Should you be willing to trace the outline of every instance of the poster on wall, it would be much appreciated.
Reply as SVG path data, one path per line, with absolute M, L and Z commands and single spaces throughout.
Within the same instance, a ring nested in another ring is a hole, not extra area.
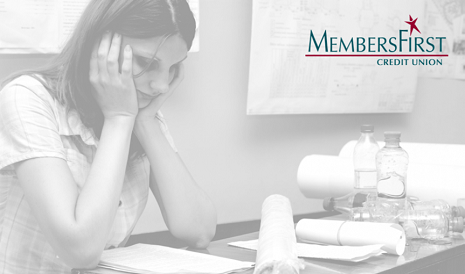
M 374 113 L 407 113 L 413 111 L 418 75 L 420 66 L 441 66 L 448 55 L 444 51 L 444 37 L 428 37 L 423 34 L 428 23 L 426 19 L 426 2 L 421 0 L 408 1 L 398 0 L 366 1 L 360 0 L 351 1 L 335 0 L 321 1 L 253 0 L 250 62 L 247 110 L 247 115 L 275 114 Z
M 90 0 L 0 0 L 0 54 L 35 54 L 39 53 L 50 54 L 54 54 L 59 53 L 72 32 L 77 21 Z M 188 0 L 189 4 L 194 14 L 198 29 L 199 23 L 199 0 Z M 190 51 L 195 52 L 199 50 L 199 39 L 197 33 Z
M 429 0 L 426 2 L 427 6 L 426 13 L 428 25 L 424 33 L 425 36 L 430 36 L 441 35 L 446 37 L 444 45 L 444 50 L 449 56 L 444 61 L 444 65 L 440 66 L 420 66 L 419 77 L 440 78 L 460 79 L 465 81 L 465 0 Z
M 90 0 L 63 0 L 59 1 L 41 0 L 0 0 L 0 53 L 5 54 L 44 53 L 58 53 L 73 30 L 75 24 L 83 11 Z

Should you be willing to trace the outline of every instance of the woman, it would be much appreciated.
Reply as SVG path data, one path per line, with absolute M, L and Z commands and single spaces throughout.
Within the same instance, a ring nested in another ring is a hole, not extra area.
M 195 21 L 186 0 L 92 0 L 85 10 L 73 35 L 61 53 L 46 67 L 40 70 L 20 73 L 10 78 L 0 92 L 0 184 L 7 192 L 0 200 L 1 237 L 0 242 L 0 273 L 70 273 L 70 268 L 92 268 L 96 266 L 104 249 L 123 246 L 145 207 L 149 188 L 156 198 L 170 232 L 191 246 L 202 248 L 207 246 L 215 233 L 216 211 L 211 201 L 195 182 L 178 155 L 159 109 L 183 79 L 184 69 L 182 62 L 186 57 L 195 34 Z

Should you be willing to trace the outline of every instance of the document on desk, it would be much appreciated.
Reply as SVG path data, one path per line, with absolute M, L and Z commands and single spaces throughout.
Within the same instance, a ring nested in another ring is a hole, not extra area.
M 137 244 L 129 247 L 106 250 L 103 252 L 99 266 L 125 272 L 142 274 L 157 273 L 216 273 L 229 273 L 249 269 L 254 266 L 254 262 L 246 262 L 200 253 L 157 245 Z
M 381 249 L 382 245 L 351 246 L 326 246 L 314 244 L 297 243 L 297 253 L 298 257 L 306 258 L 310 258 L 329 259 L 347 261 L 354 262 L 358 262 L 367 259 L 371 257 L 380 255 L 386 253 Z M 257 250 L 258 240 L 252 240 L 250 241 L 241 241 L 229 243 L 229 245 L 253 250 Z

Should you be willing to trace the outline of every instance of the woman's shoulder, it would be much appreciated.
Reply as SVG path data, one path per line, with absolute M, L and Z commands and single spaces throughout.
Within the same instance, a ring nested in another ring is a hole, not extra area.
M 37 74 L 33 74 L 29 75 L 21 75 L 13 79 L 4 85 L 0 92 L 7 90 L 20 88 L 18 89 L 25 89 L 30 91 L 40 97 L 44 98 L 49 99 L 51 96 L 46 87 L 46 82 L 43 77 Z
M 47 108 L 56 109 L 56 104 L 55 99 L 47 89 L 45 80 L 39 75 L 22 75 L 13 79 L 4 85 L 0 91 L 0 105 L 7 108 L 9 104 L 35 106 L 39 106 Z

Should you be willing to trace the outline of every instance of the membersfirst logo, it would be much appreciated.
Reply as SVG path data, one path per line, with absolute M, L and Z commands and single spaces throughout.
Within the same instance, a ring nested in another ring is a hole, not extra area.
M 416 24 L 418 18 L 413 20 L 409 15 L 409 21 L 405 21 L 410 27 L 410 36 L 408 36 L 408 30 L 399 30 L 398 36 L 388 37 L 353 37 L 349 40 L 345 40 L 340 37 L 328 37 L 326 29 L 318 42 L 318 40 L 311 29 L 310 34 L 308 52 L 311 53 L 313 48 L 318 52 L 324 49 L 324 53 L 332 53 L 330 54 L 306 54 L 307 57 L 429 57 L 427 58 L 417 58 L 413 59 L 407 58 L 383 58 L 377 60 L 377 65 L 405 65 L 409 64 L 416 65 L 442 65 L 442 59 L 433 57 L 447 57 L 447 54 L 436 54 L 443 52 L 446 37 L 428 37 L 425 39 L 422 37 L 412 37 L 412 32 L 414 31 L 421 33 Z

